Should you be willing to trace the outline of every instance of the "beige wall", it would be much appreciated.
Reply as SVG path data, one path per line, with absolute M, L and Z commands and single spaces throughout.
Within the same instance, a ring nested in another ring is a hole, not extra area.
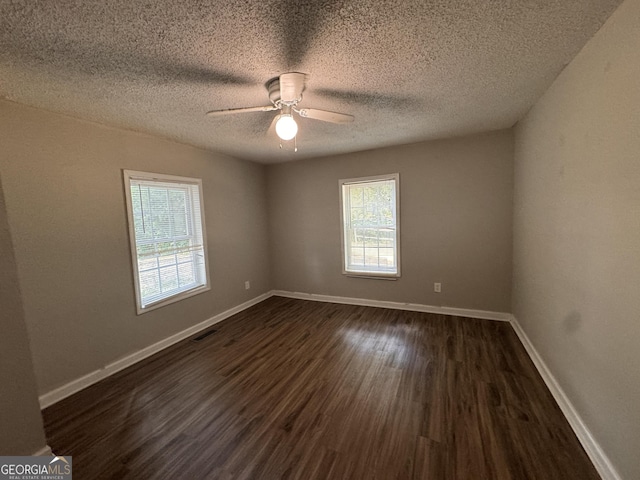
M 559 77 L 516 129 L 515 157 L 514 278 L 514 313 L 528 335 L 592 433 L 625 479 L 640 479 L 638 450 L 640 443 L 640 54 L 640 0 L 627 0 Z
M 0 100 L 0 136 L 2 143 L 0 170 L 4 183 L 8 217 L 13 239 L 27 325 L 31 340 L 36 377 L 41 394 L 207 319 L 218 313 L 270 290 L 265 174 L 264 167 L 153 137 L 81 121 Z M 122 174 L 122 168 L 203 178 L 203 185 L 212 287 L 210 291 L 136 317 Z M 245 291 L 244 280 L 251 280 L 251 290 Z
M 30 455 L 44 448 L 46 443 L 38 401 L 37 390 L 19 286 L 12 242 L 7 219 L 2 184 L 0 180 L 0 455 Z
M 483 135 L 396 147 L 270 166 L 268 170 L 268 189 L 272 267 L 274 288 L 290 291 L 505 312 L 510 311 L 512 224 L 512 174 L 513 144 L 510 130 Z M 400 173 L 402 278 L 397 281 L 363 279 L 343 276 L 341 272 L 340 221 L 338 179 L 395 173 Z M 433 293 L 433 282 L 442 282 L 442 294 Z

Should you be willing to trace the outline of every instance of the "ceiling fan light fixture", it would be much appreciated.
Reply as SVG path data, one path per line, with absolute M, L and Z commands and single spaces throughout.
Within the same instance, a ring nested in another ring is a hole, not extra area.
M 277 134 L 282 140 L 287 141 L 292 140 L 297 134 L 298 126 L 291 114 L 281 114 L 276 123 L 275 128 Z

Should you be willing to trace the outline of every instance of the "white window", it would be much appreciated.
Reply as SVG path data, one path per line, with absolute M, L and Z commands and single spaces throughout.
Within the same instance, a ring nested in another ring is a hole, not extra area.
M 343 265 L 343 274 L 358 276 L 396 278 L 400 276 L 399 233 L 399 174 L 390 174 L 381 176 L 344 180 L 340 180 L 341 202 Z
M 201 179 L 197 179 L 124 170 L 124 176 L 135 287 L 138 314 L 154 309 L 210 289 L 207 265 L 207 252 L 205 235 Z

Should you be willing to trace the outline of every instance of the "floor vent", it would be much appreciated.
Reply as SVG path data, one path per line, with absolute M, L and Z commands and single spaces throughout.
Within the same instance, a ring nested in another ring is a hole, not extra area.
M 211 329 L 192 339 L 193 342 L 199 342 L 216 333 L 218 331 L 214 329 Z

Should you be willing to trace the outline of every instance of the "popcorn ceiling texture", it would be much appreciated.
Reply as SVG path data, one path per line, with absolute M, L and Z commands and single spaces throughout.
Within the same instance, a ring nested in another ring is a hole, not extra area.
M 110 125 L 151 133 L 241 158 L 269 163 L 508 128 L 521 118 L 621 2 L 617 0 L 389 0 L 321 1 L 230 0 L 225 2 L 194 0 L 64 0 L 48 1 L 0 0 L 0 96 L 14 101 Z M 281 151 L 276 136 L 266 134 L 275 113 L 248 113 L 215 118 L 203 116 L 208 110 L 269 105 L 265 82 L 289 70 L 309 74 L 302 106 L 354 114 L 354 124 L 339 125 L 299 118 L 298 153 L 293 153 L 288 145 Z

